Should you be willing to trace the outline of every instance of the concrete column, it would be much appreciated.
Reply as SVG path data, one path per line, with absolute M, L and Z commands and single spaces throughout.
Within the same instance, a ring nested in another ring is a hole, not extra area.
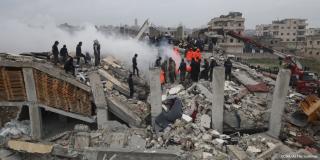
M 150 94 L 151 112 L 151 118 L 152 126 L 155 126 L 155 119 L 162 111 L 162 95 L 160 79 L 160 68 L 150 68 L 150 79 L 149 77 L 150 83 Z
M 98 73 L 94 72 L 89 75 L 89 76 L 91 88 L 95 105 L 96 105 L 97 111 L 97 120 L 98 128 L 101 128 L 103 124 L 103 123 L 108 121 L 108 109 L 106 99 L 101 81 L 100 75 Z
M 31 137 L 34 139 L 41 139 L 43 133 L 42 130 L 42 120 L 40 107 L 37 104 L 37 96 L 36 91 L 35 82 L 33 74 L 33 69 L 31 68 L 23 68 L 23 73 L 25 86 L 27 97 L 28 102 L 29 100 L 29 113 L 31 128 Z
M 221 133 L 223 132 L 223 122 L 224 102 L 224 93 L 225 73 L 225 68 L 223 67 L 215 67 L 213 70 L 212 84 L 213 88 L 212 93 L 213 91 L 212 108 L 212 128 L 214 128 L 217 130 Z
M 271 114 L 269 124 L 269 129 L 267 133 L 271 136 L 275 138 L 278 138 L 280 134 L 282 118 L 282 116 L 285 106 L 286 97 L 288 93 L 291 74 L 290 70 L 282 69 L 278 72 L 276 83 L 274 90 L 271 109 Z

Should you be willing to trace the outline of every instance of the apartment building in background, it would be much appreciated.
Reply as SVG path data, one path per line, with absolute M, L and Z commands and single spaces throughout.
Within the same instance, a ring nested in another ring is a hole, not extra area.
M 276 39 L 279 39 L 280 41 L 279 43 L 284 47 L 293 52 L 299 53 L 303 52 L 303 49 L 305 45 L 306 38 L 307 24 L 306 19 L 291 18 L 289 19 L 277 20 L 272 22 L 272 24 L 267 24 L 257 25 L 256 28 L 256 32 L 255 36 L 259 37 L 270 36 Z
M 242 13 L 238 12 L 230 12 L 229 14 L 225 15 L 221 15 L 220 17 L 216 17 L 212 19 L 208 23 L 208 30 L 211 31 L 218 31 L 222 29 L 226 32 L 230 31 L 234 31 L 242 35 L 245 29 L 244 23 L 246 19 L 242 17 Z M 244 43 L 230 36 L 225 36 L 224 38 L 220 39 L 218 39 L 217 44 L 217 46 L 225 50 L 226 53 L 243 53 L 244 45 Z

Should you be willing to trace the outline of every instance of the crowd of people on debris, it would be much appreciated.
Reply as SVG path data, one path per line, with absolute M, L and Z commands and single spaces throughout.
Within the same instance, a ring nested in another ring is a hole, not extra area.
M 181 54 L 177 48 L 173 48 L 175 53 L 181 56 L 181 61 L 177 68 L 176 61 L 171 57 L 170 57 L 162 62 L 162 57 L 158 57 L 155 62 L 155 67 L 161 68 L 160 80 L 162 85 L 169 82 L 174 84 L 179 74 L 179 82 L 182 83 L 189 80 L 196 82 L 201 79 L 212 81 L 213 68 L 219 65 L 213 57 L 210 58 L 210 63 L 208 59 L 206 59 L 201 56 L 202 46 L 200 42 L 192 39 L 187 39 L 190 47 L 185 53 Z M 66 73 L 70 73 L 75 76 L 75 72 L 74 57 L 76 60 L 76 64 L 80 65 L 81 58 L 83 58 L 86 65 L 91 61 L 91 56 L 87 51 L 84 55 L 81 48 L 83 43 L 80 41 L 76 47 L 76 53 L 75 57 L 70 56 L 67 48 L 65 44 L 59 51 L 58 46 L 60 42 L 56 41 L 52 47 L 53 61 L 55 65 L 60 64 L 64 65 L 64 69 Z M 132 97 L 134 92 L 133 79 L 132 80 L 133 75 L 137 75 L 139 78 L 139 71 L 137 58 L 139 54 L 135 53 L 132 59 L 132 73 L 129 74 L 127 81 L 130 91 L 130 97 Z M 94 61 L 94 65 L 97 66 L 100 64 L 100 44 L 98 40 L 94 40 L 93 45 Z M 232 63 L 229 58 L 224 64 L 225 70 L 225 76 L 226 80 L 231 80 L 231 75 Z
M 156 61 L 155 62 L 155 67 L 157 67 L 161 68 L 161 83 L 163 84 L 168 82 L 173 83 L 176 81 L 177 77 L 177 73 L 179 74 L 180 82 L 181 83 L 182 83 L 187 79 L 189 79 L 196 83 L 199 79 L 209 80 L 207 81 L 212 81 L 213 68 L 217 66 L 218 66 L 218 64 L 214 58 L 215 57 L 210 57 L 210 60 L 209 60 L 205 58 L 201 58 L 201 54 L 199 49 L 195 48 L 196 49 L 190 49 L 183 55 L 185 56 L 181 56 L 181 61 L 177 68 L 176 66 L 176 62 L 172 59 L 174 58 L 170 57 L 162 62 L 162 57 L 158 57 Z M 225 70 L 225 76 L 226 80 L 231 80 L 231 75 L 232 63 L 230 59 L 227 59 L 224 64 Z M 168 78 L 167 80 L 167 76 L 168 74 Z
M 80 61 L 82 57 L 87 65 L 91 60 L 91 57 L 89 53 L 87 51 L 84 55 L 81 48 L 82 46 L 82 42 L 79 42 L 77 46 L 76 47 L 76 56 L 74 57 L 70 56 L 67 49 L 66 45 L 62 45 L 64 46 L 60 49 L 60 52 L 58 47 L 59 43 L 58 41 L 55 41 L 53 46 L 52 47 L 53 61 L 56 66 L 58 63 L 64 65 L 64 69 L 66 73 L 70 73 L 69 72 L 73 75 L 75 75 L 75 68 L 74 63 L 74 59 L 75 57 L 77 61 L 76 62 L 77 65 L 80 65 Z M 98 40 L 94 40 L 93 44 L 94 60 L 94 65 L 97 66 L 100 64 L 100 44 Z

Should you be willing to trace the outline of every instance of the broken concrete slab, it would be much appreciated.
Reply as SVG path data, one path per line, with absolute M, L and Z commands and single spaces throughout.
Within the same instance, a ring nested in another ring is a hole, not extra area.
M 38 143 L 34 143 L 22 141 L 13 140 L 9 140 L 8 143 L 8 147 L 11 149 L 18 151 L 24 151 L 29 153 L 33 153 L 46 154 L 51 153 L 53 146 L 51 145 L 42 144 Z
M 249 160 L 249 158 L 246 152 L 242 150 L 242 149 L 235 145 L 227 145 L 227 148 L 230 155 L 238 159 L 239 160 Z
M 182 85 L 178 85 L 174 87 L 169 90 L 169 94 L 172 95 L 178 94 L 180 91 L 184 90 L 184 87 Z
M 199 125 L 205 128 L 210 128 L 211 126 L 211 117 L 209 115 L 205 114 L 201 116 L 200 122 L 202 123 Z
M 140 126 L 142 122 L 141 118 L 132 111 L 130 110 L 128 106 L 129 104 L 122 102 L 116 97 L 105 97 L 107 98 L 107 102 L 109 107 L 109 111 L 110 111 L 125 122 L 129 124 L 130 126 L 134 126 L 138 127 Z
M 90 143 L 90 134 L 87 132 L 79 132 L 75 134 L 75 138 L 74 147 L 76 149 L 84 149 L 85 147 L 89 147 Z
M 105 70 L 101 69 L 99 69 L 98 72 L 101 76 L 105 78 L 109 81 L 114 84 L 113 87 L 113 88 L 117 90 L 121 93 L 127 96 L 130 96 L 130 93 L 128 85 L 123 83 L 110 74 Z

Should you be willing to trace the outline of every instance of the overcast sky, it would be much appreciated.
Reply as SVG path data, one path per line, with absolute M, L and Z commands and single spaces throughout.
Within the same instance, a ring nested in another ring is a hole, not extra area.
M 253 29 L 256 24 L 268 24 L 273 20 L 285 18 L 304 18 L 308 19 L 309 27 L 320 27 L 320 0 L 113 0 L 115 1 L 107 0 L 0 0 L 0 24 L 5 19 L 18 19 L 28 23 L 33 22 L 35 18 L 44 18 L 53 20 L 57 23 L 62 23 L 67 22 L 71 24 L 81 24 L 86 23 L 119 25 L 120 24 L 133 24 L 136 17 L 140 25 L 148 17 L 151 22 L 157 25 L 170 26 L 174 27 L 181 23 L 190 28 L 206 25 L 209 20 L 222 14 L 226 14 L 231 11 L 238 11 L 243 13 L 246 20 L 246 29 Z

